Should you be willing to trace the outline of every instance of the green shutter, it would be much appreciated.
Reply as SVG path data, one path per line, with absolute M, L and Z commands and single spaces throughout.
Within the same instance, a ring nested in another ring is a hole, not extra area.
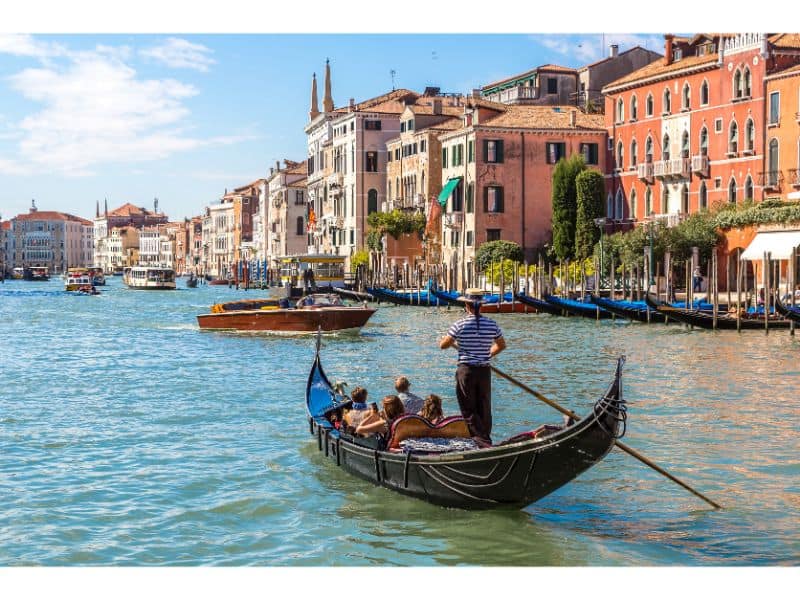
M 494 143 L 496 143 L 496 163 L 504 163 L 503 155 L 504 157 L 503 150 L 503 140 L 498 140 Z
M 447 168 L 447 148 L 443 146 L 442 151 L 442 168 Z
M 483 140 L 483 162 L 488 162 L 488 140 Z

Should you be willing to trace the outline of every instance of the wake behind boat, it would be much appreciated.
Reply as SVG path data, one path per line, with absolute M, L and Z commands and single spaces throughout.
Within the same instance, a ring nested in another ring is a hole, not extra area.
M 356 332 L 363 327 L 376 310 L 360 306 L 345 306 L 336 294 L 312 294 L 302 298 L 293 306 L 289 306 L 287 299 L 283 308 L 276 299 L 234 302 L 214 306 L 211 313 L 197 316 L 200 329 L 210 329 L 250 331 L 267 331 L 283 333 L 312 333 L 320 329 L 324 332 Z
M 306 402 L 310 432 L 316 438 L 318 448 L 326 458 L 350 473 L 386 488 L 442 506 L 472 509 L 504 507 L 523 507 L 542 498 L 568 483 L 604 458 L 624 432 L 625 406 L 621 391 L 621 373 L 624 359 L 619 358 L 613 381 L 586 417 L 568 426 L 545 426 L 517 435 L 491 448 L 467 450 L 455 443 L 451 450 L 417 450 L 421 446 L 407 443 L 415 439 L 432 437 L 447 440 L 470 435 L 462 417 L 451 417 L 435 425 L 416 415 L 403 415 L 393 423 L 387 440 L 377 436 L 362 438 L 342 432 L 334 426 L 337 414 L 352 404 L 351 400 L 335 391 L 322 368 L 318 342 L 317 351 L 306 386 Z

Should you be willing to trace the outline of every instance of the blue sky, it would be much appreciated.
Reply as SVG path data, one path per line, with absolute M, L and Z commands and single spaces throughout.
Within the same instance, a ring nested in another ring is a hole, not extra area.
M 311 73 L 316 71 L 321 95 L 326 56 L 331 60 L 334 102 L 344 106 L 352 96 L 357 102 L 392 89 L 391 70 L 395 70 L 395 85 L 419 91 L 432 84 L 448 92 L 463 92 L 548 62 L 576 67 L 606 55 L 602 44 L 619 43 L 621 51 L 638 44 L 663 52 L 663 37 L 653 34 L 569 35 L 373 34 L 257 35 L 46 35 L 0 34 L 0 214 L 5 219 L 27 210 L 33 197 L 40 209 L 59 210 L 92 217 L 96 202 L 108 197 L 109 209 L 126 202 L 147 206 L 158 196 L 160 207 L 175 219 L 197 214 L 225 190 L 261 177 L 276 160 L 306 158 L 304 126 L 308 118 Z

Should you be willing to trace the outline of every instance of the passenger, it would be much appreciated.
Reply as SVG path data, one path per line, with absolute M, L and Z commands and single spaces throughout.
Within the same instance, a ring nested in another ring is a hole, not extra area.
M 367 404 L 367 399 L 368 393 L 366 389 L 361 387 L 357 387 L 352 390 L 351 397 L 353 402 L 352 407 L 344 416 L 344 420 L 347 426 L 354 428 L 358 427 L 366 416 L 371 413 Z
M 395 387 L 398 396 L 405 406 L 406 410 L 409 414 L 416 414 L 422 409 L 423 399 L 410 392 L 409 393 L 410 384 L 409 380 L 403 375 L 395 380 Z
M 402 401 L 396 395 L 389 395 L 384 398 L 382 402 L 384 408 L 379 412 L 375 403 L 371 405 L 369 414 L 365 417 L 355 431 L 356 434 L 364 436 L 376 433 L 388 433 L 394 420 L 403 415 L 405 411 Z
M 286 309 L 290 308 L 290 302 L 288 298 L 283 297 L 279 299 L 278 304 L 279 308 L 284 309 Z
M 442 405 L 442 401 L 440 397 L 434 394 L 430 394 L 425 399 L 422 409 L 417 414 L 428 420 L 435 425 L 439 423 L 443 418 Z

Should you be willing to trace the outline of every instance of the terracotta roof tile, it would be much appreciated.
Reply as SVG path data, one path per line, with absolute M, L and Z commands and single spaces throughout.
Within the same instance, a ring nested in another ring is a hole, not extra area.
M 286 187 L 293 188 L 303 188 L 307 187 L 306 181 L 308 179 L 304 178 L 302 179 L 291 183 Z
M 414 100 L 420 97 L 420 94 L 406 89 L 401 88 L 355 104 L 354 107 L 356 111 L 364 111 L 368 110 L 372 111 L 374 106 L 381 104 L 385 102 L 394 100 L 400 102 L 405 99 Z M 334 108 L 334 112 L 344 114 L 349 111 L 349 105 Z
M 0 229 L 10 230 L 11 228 L 11 221 L 2 221 L 4 222 L 0 222 Z
M 660 58 L 637 70 L 606 85 L 604 89 L 614 88 L 618 86 L 663 75 L 689 68 L 717 62 L 717 54 L 711 54 L 702 56 L 689 56 L 667 65 L 664 58 Z
M 484 90 L 495 87 L 516 79 L 525 78 L 538 72 L 539 71 L 553 72 L 568 73 L 577 73 L 577 69 L 551 64 L 545 64 L 521 73 L 510 76 L 503 79 L 485 85 L 480 88 Z
M 494 127 L 528 128 L 533 129 L 571 129 L 570 120 L 571 111 L 576 111 L 576 129 L 590 129 L 605 130 L 603 114 L 587 114 L 571 106 L 554 107 L 550 106 L 510 105 L 508 110 L 480 123 L 479 126 Z
M 123 216 L 146 215 L 154 215 L 155 213 L 144 208 L 136 206 L 130 203 L 126 203 L 121 206 L 109 212 L 109 216 Z
M 92 225 L 93 223 L 86 219 L 68 213 L 64 213 L 56 211 L 42 211 L 38 210 L 33 212 L 17 215 L 14 219 L 24 221 L 47 220 L 59 220 L 80 222 L 85 225 Z
M 800 49 L 800 33 L 784 33 L 782 34 L 776 34 L 769 36 L 768 41 L 776 47 L 783 48 Z
M 291 174 L 298 174 L 307 175 L 307 161 L 302 162 L 298 163 L 294 166 L 286 169 L 286 173 Z

